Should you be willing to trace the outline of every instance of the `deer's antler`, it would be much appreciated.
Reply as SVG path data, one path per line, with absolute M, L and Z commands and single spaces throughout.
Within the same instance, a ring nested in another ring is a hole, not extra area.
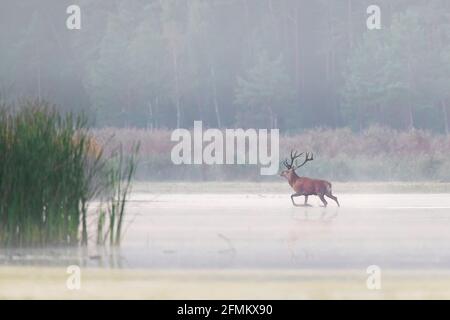
M 312 161 L 314 160 L 313 155 L 312 153 L 307 152 L 306 155 L 305 159 L 302 164 L 298 165 L 296 161 L 296 164 L 294 168 L 294 170 L 299 168 L 305 165 L 307 162 Z
M 298 158 L 304 154 L 305 153 L 302 153 L 298 154 L 298 152 L 293 150 L 291 150 L 290 157 L 290 164 L 287 159 L 283 162 L 283 163 L 287 169 L 289 169 L 293 168 L 294 162 Z

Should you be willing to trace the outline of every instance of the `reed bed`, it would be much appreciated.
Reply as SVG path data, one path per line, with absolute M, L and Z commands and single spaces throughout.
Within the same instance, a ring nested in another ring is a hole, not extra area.
M 87 220 L 89 202 L 95 198 L 103 199 L 104 207 L 119 206 L 109 213 L 109 218 L 123 220 L 125 209 L 125 198 L 130 189 L 131 180 L 135 170 L 136 158 L 124 156 L 122 151 L 118 154 L 105 154 L 103 147 L 96 143 L 87 125 L 88 121 L 85 116 L 70 113 L 62 114 L 49 104 L 38 101 L 22 103 L 18 106 L 2 106 L 0 110 L 0 245 L 10 247 L 87 244 L 90 235 Z M 120 180 L 126 178 L 127 188 L 123 189 Z M 112 234 L 120 234 L 120 226 L 116 226 Z M 100 208 L 94 214 L 100 215 L 105 210 Z M 124 163 L 124 158 L 129 158 L 128 162 Z M 117 164 L 117 158 L 123 159 Z M 120 244 L 120 239 L 113 244 Z

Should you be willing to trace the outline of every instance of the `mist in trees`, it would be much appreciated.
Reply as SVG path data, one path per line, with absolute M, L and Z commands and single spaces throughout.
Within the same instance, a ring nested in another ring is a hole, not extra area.
M 375 124 L 400 129 L 422 128 L 449 134 L 450 84 L 450 3 L 445 0 L 333 0 L 136 0 L 124 1 L 72 0 L 21 1 L 1 3 L 0 56 L 0 102 L 10 102 L 25 98 L 46 99 L 66 109 L 87 111 L 94 119 L 97 126 L 157 128 L 192 127 L 194 120 L 201 120 L 209 127 L 246 127 L 279 128 L 288 133 L 316 127 L 350 127 L 358 131 Z M 72 3 L 81 6 L 82 30 L 69 30 L 65 27 L 66 9 Z M 368 5 L 381 6 L 381 30 L 368 30 L 366 23 Z

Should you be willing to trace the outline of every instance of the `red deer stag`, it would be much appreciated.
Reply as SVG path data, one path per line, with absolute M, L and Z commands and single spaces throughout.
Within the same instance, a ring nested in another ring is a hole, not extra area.
M 295 170 L 303 166 L 308 162 L 313 160 L 313 154 L 306 153 L 305 159 L 302 164 L 298 165 L 296 160 L 305 153 L 298 154 L 297 152 L 291 151 L 290 162 L 286 159 L 283 163 L 287 170 L 282 171 L 280 175 L 286 178 L 293 189 L 294 189 L 295 193 L 291 195 L 291 199 L 294 206 L 301 206 L 303 205 L 297 205 L 294 201 L 294 197 L 305 196 L 305 201 L 303 206 L 308 206 L 307 202 L 310 195 L 318 195 L 325 208 L 328 204 L 324 196 L 334 200 L 340 207 L 337 197 L 332 194 L 332 186 L 330 182 L 322 180 L 312 179 L 305 177 L 300 177 L 296 174 Z

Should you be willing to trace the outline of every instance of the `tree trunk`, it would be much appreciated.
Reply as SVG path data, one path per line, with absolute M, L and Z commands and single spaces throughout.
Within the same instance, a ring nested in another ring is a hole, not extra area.
M 176 44 L 173 44 L 172 49 L 173 67 L 174 71 L 175 91 L 175 95 L 176 115 L 176 128 L 180 128 L 181 124 L 181 106 L 179 90 L 179 85 L 178 64 L 178 59 L 177 55 Z
M 153 127 L 156 129 L 160 128 L 159 127 L 158 118 L 156 113 L 155 113 L 154 112 L 153 123 Z M 159 97 L 158 95 L 155 99 L 155 108 L 156 112 L 160 110 L 159 105 Z
M 447 105 L 445 101 L 443 100 L 442 99 L 441 104 L 442 109 L 444 124 L 445 133 L 448 137 L 449 133 L 449 129 L 448 116 Z
M 298 6 L 297 4 L 294 10 L 295 10 L 294 26 L 295 30 L 294 35 L 295 39 L 295 77 L 297 88 L 297 93 L 300 87 L 303 89 L 303 84 L 300 80 L 300 55 L 299 34 L 299 11 Z
M 82 209 L 82 233 L 81 244 L 85 246 L 87 246 L 88 242 L 87 225 L 87 220 L 86 215 L 87 217 L 86 201 L 82 200 L 82 205 L 81 203 Z
M 291 52 L 290 39 L 290 32 L 288 17 L 289 19 L 289 9 L 285 2 L 283 0 L 283 17 L 282 21 L 283 37 L 284 47 L 285 52 Z
M 269 4 L 269 11 L 272 19 L 275 23 L 275 17 L 273 5 L 273 0 L 267 0 L 269 1 L 268 6 Z
M 414 123 L 414 119 L 413 112 L 414 114 L 413 105 L 413 100 L 412 93 L 414 90 L 414 74 L 411 60 L 410 56 L 411 52 L 411 45 L 408 41 L 408 48 L 407 46 L 408 54 L 407 60 L 408 72 L 408 89 L 409 87 L 408 94 L 408 129 L 412 131 L 415 127 Z
M 352 0 L 347 0 L 347 6 L 348 24 L 348 37 L 349 45 L 350 49 L 353 49 L 353 15 Z
M 38 96 L 38 100 L 40 101 L 42 100 L 41 91 L 41 70 L 40 61 L 38 61 L 37 80 L 37 86 Z
M 273 129 L 277 128 L 278 122 L 277 116 L 276 113 L 274 113 L 272 106 L 268 107 L 269 115 L 269 126 L 272 130 Z
M 411 130 L 415 129 L 414 118 L 413 112 L 413 108 L 411 103 L 409 103 L 408 106 L 408 129 Z
M 37 80 L 37 91 L 38 99 L 40 102 L 42 97 L 41 94 L 41 66 L 40 47 L 40 43 L 41 42 L 37 41 Z
M 363 131 L 362 118 L 362 114 L 361 107 L 358 107 L 359 111 L 358 109 L 358 118 L 359 132 L 362 132 Z
M 151 100 L 148 104 L 148 111 L 147 128 L 151 131 L 153 131 L 153 108 Z
M 124 124 L 125 128 L 129 128 L 130 126 L 129 118 L 127 116 L 131 111 L 132 110 L 131 97 L 132 97 L 131 93 L 131 89 L 130 85 L 127 86 L 126 95 L 126 110 L 123 110 L 123 112 L 122 116 L 124 120 Z
M 213 93 L 213 100 L 214 104 L 215 112 L 217 123 L 218 128 L 222 128 L 220 113 L 218 100 L 217 95 L 217 89 L 216 80 L 215 69 L 213 65 L 211 64 L 210 70 L 211 72 L 212 81 Z
M 246 31 L 250 30 L 250 12 L 249 7 L 248 0 L 244 0 L 243 2 L 245 14 L 245 25 Z M 249 57 L 254 57 L 254 48 L 255 38 L 253 34 L 250 34 L 250 41 L 247 41 L 247 49 L 249 53 Z

